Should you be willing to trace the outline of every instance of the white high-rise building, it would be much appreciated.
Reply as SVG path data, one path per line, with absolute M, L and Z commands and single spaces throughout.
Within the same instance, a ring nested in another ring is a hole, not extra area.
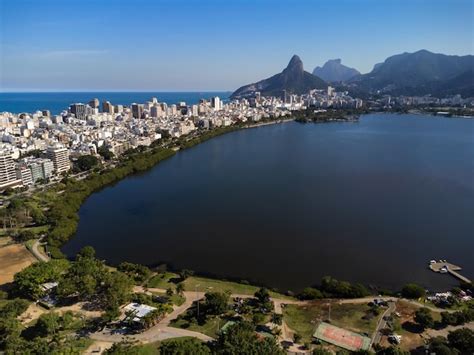
M 61 147 L 49 147 L 47 150 L 47 154 L 48 158 L 52 160 L 54 167 L 55 172 L 58 174 L 69 171 L 70 168 L 69 153 L 68 149 Z
M 9 187 L 15 187 L 21 185 L 22 183 L 21 179 L 18 179 L 15 169 L 15 165 L 11 154 L 6 152 L 0 152 L 0 190 Z
M 21 180 L 24 187 L 25 186 L 33 185 L 32 173 L 31 170 L 25 165 L 24 164 L 17 166 L 16 171 L 17 178 Z
M 211 107 L 214 108 L 215 111 L 217 111 L 221 109 L 221 103 L 220 98 L 216 96 L 211 98 Z

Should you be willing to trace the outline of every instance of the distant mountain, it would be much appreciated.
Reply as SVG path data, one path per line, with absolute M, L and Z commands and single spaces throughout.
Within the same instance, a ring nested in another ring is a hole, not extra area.
M 332 59 L 334 60 L 329 60 L 321 67 L 316 67 L 313 71 L 313 75 L 317 76 L 326 81 L 327 82 L 339 82 L 346 81 L 356 76 L 361 75 L 359 71 L 341 64 L 341 59 Z
M 474 83 L 472 79 L 474 70 L 474 56 L 470 55 L 462 56 L 456 56 L 432 53 L 426 50 L 421 50 L 414 53 L 405 53 L 389 57 L 383 63 L 377 64 L 371 72 L 351 79 L 350 82 L 354 84 L 360 89 L 371 92 L 380 91 L 384 93 L 396 95 L 420 95 L 431 94 L 435 96 L 444 96 L 459 93 L 465 96 L 474 96 Z
M 264 96 L 281 96 L 284 90 L 292 94 L 303 94 L 313 89 L 323 89 L 327 88 L 327 84 L 322 79 L 303 70 L 303 64 L 300 58 L 295 54 L 291 59 L 288 65 L 282 72 L 271 77 L 252 84 L 243 86 L 236 90 L 231 96 L 233 98 L 239 98 L 249 96 L 258 91 Z

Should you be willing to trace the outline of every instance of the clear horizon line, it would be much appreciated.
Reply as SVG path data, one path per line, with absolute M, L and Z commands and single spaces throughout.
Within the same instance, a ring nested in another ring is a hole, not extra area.
M 0 94 L 15 93 L 202 93 L 223 92 L 232 92 L 236 90 L 143 90 L 100 90 L 62 90 L 56 89 L 54 90 L 4 90 L 6 91 L 0 90 Z

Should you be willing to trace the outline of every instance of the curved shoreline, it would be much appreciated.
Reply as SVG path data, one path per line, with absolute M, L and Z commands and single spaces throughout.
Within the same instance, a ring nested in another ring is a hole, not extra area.
M 79 219 L 79 210 L 88 197 L 108 186 L 115 184 L 129 176 L 150 170 L 162 161 L 175 155 L 177 151 L 190 148 L 218 136 L 244 129 L 253 128 L 281 123 L 285 123 L 295 120 L 291 119 L 276 120 L 244 125 L 234 125 L 210 130 L 188 140 L 183 136 L 181 140 L 176 141 L 164 146 L 153 147 L 143 152 L 135 151 L 128 156 L 122 156 L 115 167 L 91 174 L 83 180 L 66 181 L 66 188 L 48 212 L 48 216 L 51 226 L 47 239 L 49 250 L 53 258 L 60 258 L 65 257 L 60 248 L 73 237 L 77 230 Z

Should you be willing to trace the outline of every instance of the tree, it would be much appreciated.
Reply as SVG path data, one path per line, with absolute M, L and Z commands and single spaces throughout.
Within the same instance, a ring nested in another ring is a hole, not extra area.
M 253 313 L 252 318 L 252 320 L 253 324 L 258 325 L 260 325 L 264 323 L 265 321 L 265 315 L 257 312 L 258 313 Z
M 258 338 L 255 332 L 255 326 L 247 322 L 239 322 L 226 329 L 226 332 L 221 332 L 215 344 L 214 353 L 219 354 L 243 354 L 282 355 L 286 353 L 279 347 L 274 338 L 264 338 L 263 340 Z
M 318 348 L 313 349 L 312 354 L 315 355 L 329 355 L 333 354 L 329 351 L 320 346 L 316 347 Z
M 15 275 L 14 278 L 14 284 L 13 289 L 15 293 L 23 297 L 35 300 L 41 297 L 44 293 L 41 288 L 41 284 L 48 282 L 57 282 L 65 271 L 69 268 L 70 263 L 66 260 L 52 260 L 47 263 L 36 263 L 31 265 Z
M 179 274 L 181 281 L 185 281 L 187 278 L 194 275 L 194 271 L 185 269 L 184 269 L 180 271 Z
M 82 155 L 76 160 L 75 165 L 79 171 L 83 172 L 89 170 L 98 165 L 98 161 L 97 157 L 90 155 Z
M 270 311 L 273 310 L 273 304 L 270 297 L 269 291 L 265 288 L 260 288 L 260 289 L 256 291 L 254 295 L 257 300 L 258 304 L 258 307 L 265 313 Z
M 125 274 L 121 272 L 117 271 L 115 272 L 109 272 L 104 275 L 102 283 L 97 291 L 100 303 L 104 309 L 113 308 L 117 308 L 129 300 L 131 296 L 133 285 L 132 280 Z
M 160 354 L 165 355 L 204 355 L 211 354 L 209 347 L 197 339 L 193 338 L 186 338 L 182 339 L 174 339 L 166 340 L 161 343 L 159 348 Z
M 406 298 L 413 299 L 417 299 L 425 296 L 426 292 L 424 288 L 416 284 L 412 283 L 405 285 L 402 290 L 402 296 Z
M 321 291 L 315 288 L 308 287 L 304 289 L 303 290 L 298 296 L 299 299 L 304 300 L 311 300 L 323 298 L 323 295 Z
M 272 323 L 279 325 L 282 325 L 283 317 L 283 315 L 282 314 L 272 313 L 272 315 L 271 319 Z
M 102 156 L 104 159 L 104 160 L 108 161 L 112 159 L 113 159 L 114 155 L 105 145 L 102 145 L 102 146 L 98 148 L 98 154 Z
M 463 328 L 450 332 L 447 337 L 450 345 L 458 350 L 462 353 L 470 354 L 474 353 L 474 332 L 467 328 Z
M 95 258 L 96 253 L 94 248 L 90 246 L 85 246 L 79 251 L 78 256 L 81 257 L 88 258 L 92 259 Z
M 442 337 L 439 337 L 441 336 L 430 339 L 429 344 L 429 348 L 431 352 L 437 355 L 458 355 L 459 351 L 455 349 L 450 347 L 446 338 Z
M 184 292 L 185 288 L 184 284 L 181 282 L 176 285 L 176 292 L 177 294 L 182 296 Z
M 0 318 L 15 318 L 17 317 L 26 311 L 30 303 L 26 300 L 17 298 L 12 300 L 4 305 L 0 310 Z
M 173 296 L 174 293 L 172 288 L 170 287 L 168 287 L 166 291 L 166 295 L 170 297 Z
M 151 274 L 151 272 L 149 268 L 143 265 L 130 263 L 131 262 L 123 262 L 118 266 L 118 270 L 125 273 L 130 277 L 136 282 L 143 283 Z
M 424 329 L 433 327 L 434 323 L 434 320 L 429 309 L 427 308 L 419 308 L 415 313 L 414 319 L 416 323 L 417 323 Z
M 295 343 L 300 343 L 300 342 L 302 338 L 302 337 L 299 333 L 295 333 L 293 337 L 294 344 Z
M 229 293 L 215 292 L 209 292 L 205 294 L 205 310 L 207 314 L 218 315 L 223 313 L 227 311 L 228 309 L 229 297 Z
M 37 322 L 36 327 L 42 337 L 53 336 L 60 330 L 61 326 L 60 317 L 57 313 L 52 312 L 43 314 L 39 317 Z
M 352 285 L 352 284 L 346 281 L 340 281 L 328 276 L 322 278 L 320 289 L 331 296 L 347 298 L 355 298 L 364 297 L 370 294 L 368 291 L 363 285 L 359 284 Z

